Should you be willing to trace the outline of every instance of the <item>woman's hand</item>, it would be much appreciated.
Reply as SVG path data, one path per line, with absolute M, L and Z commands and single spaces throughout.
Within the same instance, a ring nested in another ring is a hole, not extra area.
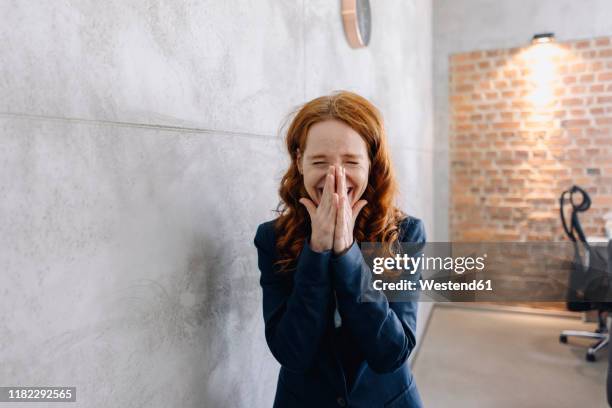
M 353 243 L 353 233 L 355 221 L 359 213 L 368 202 L 365 200 L 359 200 L 351 207 L 347 194 L 346 181 L 346 176 L 345 167 L 339 166 L 336 171 L 337 186 L 336 193 L 339 197 L 334 234 L 333 247 L 333 254 L 340 255 L 347 251 Z
M 309 214 L 311 221 L 311 228 L 312 230 L 310 244 L 311 249 L 316 252 L 321 252 L 332 249 L 334 245 L 334 229 L 336 222 L 337 209 L 339 201 L 339 197 L 335 190 L 335 171 L 334 166 L 330 166 L 326 179 L 320 203 L 318 207 L 308 198 L 302 198 L 298 201 L 305 206 Z

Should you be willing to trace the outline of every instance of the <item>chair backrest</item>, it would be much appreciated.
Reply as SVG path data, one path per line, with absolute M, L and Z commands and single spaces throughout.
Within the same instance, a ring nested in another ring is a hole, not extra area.
M 608 253 L 608 273 L 612 278 L 612 240 L 611 238 L 608 242 L 608 247 L 607 245 Z
M 568 279 L 568 286 L 566 294 L 567 308 L 572 311 L 583 311 L 597 309 L 596 302 L 606 300 L 610 280 L 608 270 L 610 266 L 608 252 L 611 248 L 604 248 L 600 245 L 592 246 L 588 243 L 579 221 L 578 213 L 587 211 L 590 207 L 591 201 L 587 191 L 575 185 L 562 193 L 559 200 L 562 225 L 567 235 L 573 243 L 575 252 L 572 267 Z M 571 203 L 572 210 L 569 224 L 564 213 L 565 203 Z
M 561 195 L 559 200 L 560 206 L 560 215 L 563 228 L 570 239 L 574 242 L 579 241 L 588 246 L 587 240 L 583 231 L 578 217 L 578 213 L 587 211 L 591 205 L 591 201 L 590 197 L 586 191 L 575 184 L 568 190 L 564 191 Z M 566 202 L 571 204 L 572 208 L 571 217 L 571 221 L 569 225 L 565 217 L 564 210 L 565 204 Z M 574 199 L 574 196 L 579 194 L 582 201 L 578 202 L 578 198 Z
M 612 283 L 612 239 L 610 239 L 607 244 L 607 269 L 608 283 Z M 608 285 L 608 292 L 606 295 L 606 302 L 600 305 L 600 309 L 610 311 L 612 311 L 612 284 Z

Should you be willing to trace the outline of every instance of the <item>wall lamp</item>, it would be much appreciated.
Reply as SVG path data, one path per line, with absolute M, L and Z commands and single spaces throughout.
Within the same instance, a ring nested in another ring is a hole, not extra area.
M 535 34 L 532 38 L 532 44 L 540 44 L 549 43 L 554 41 L 554 33 L 550 32 L 548 33 L 541 33 Z

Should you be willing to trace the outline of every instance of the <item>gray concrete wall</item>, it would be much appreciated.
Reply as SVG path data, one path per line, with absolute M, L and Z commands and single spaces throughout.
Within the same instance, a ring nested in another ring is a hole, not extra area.
M 433 231 L 433 160 L 431 70 L 431 5 L 429 0 L 373 2 L 373 39 L 368 49 L 352 50 L 345 44 L 338 1 L 136 1 L 22 2 L 0 1 L 0 278 L 0 385 L 58 385 L 78 387 L 76 407 L 271 407 L 279 367 L 265 345 L 254 236 L 258 224 L 273 217 L 278 183 L 287 160 L 277 131 L 284 116 L 299 103 L 339 88 L 354 90 L 373 100 L 384 113 L 401 182 L 403 208 L 426 221 L 428 231 Z M 420 333 L 429 307 L 424 304 L 419 317 Z
M 558 41 L 581 39 L 612 35 L 612 2 L 608 0 L 433 0 L 433 37 L 434 129 L 436 150 L 440 153 L 440 159 L 435 167 L 435 186 L 434 195 L 436 204 L 434 217 L 437 221 L 434 228 L 436 236 L 447 240 L 449 235 L 448 215 L 449 193 L 448 131 L 450 123 L 448 97 L 448 57 L 452 54 L 475 50 L 519 47 L 528 44 L 534 34 L 544 32 L 554 32 Z

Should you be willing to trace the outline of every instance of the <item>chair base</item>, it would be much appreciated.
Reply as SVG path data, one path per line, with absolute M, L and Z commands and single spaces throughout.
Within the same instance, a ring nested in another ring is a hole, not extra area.
M 598 329 L 594 332 L 585 331 L 567 330 L 562 331 L 559 337 L 559 341 L 562 343 L 568 343 L 568 337 L 572 337 L 585 338 L 597 340 L 597 342 L 590 347 L 589 347 L 585 356 L 586 360 L 590 362 L 596 362 L 596 353 L 608 347 L 609 343 L 609 333 L 606 325 L 604 316 L 606 312 L 598 312 L 599 322 Z

